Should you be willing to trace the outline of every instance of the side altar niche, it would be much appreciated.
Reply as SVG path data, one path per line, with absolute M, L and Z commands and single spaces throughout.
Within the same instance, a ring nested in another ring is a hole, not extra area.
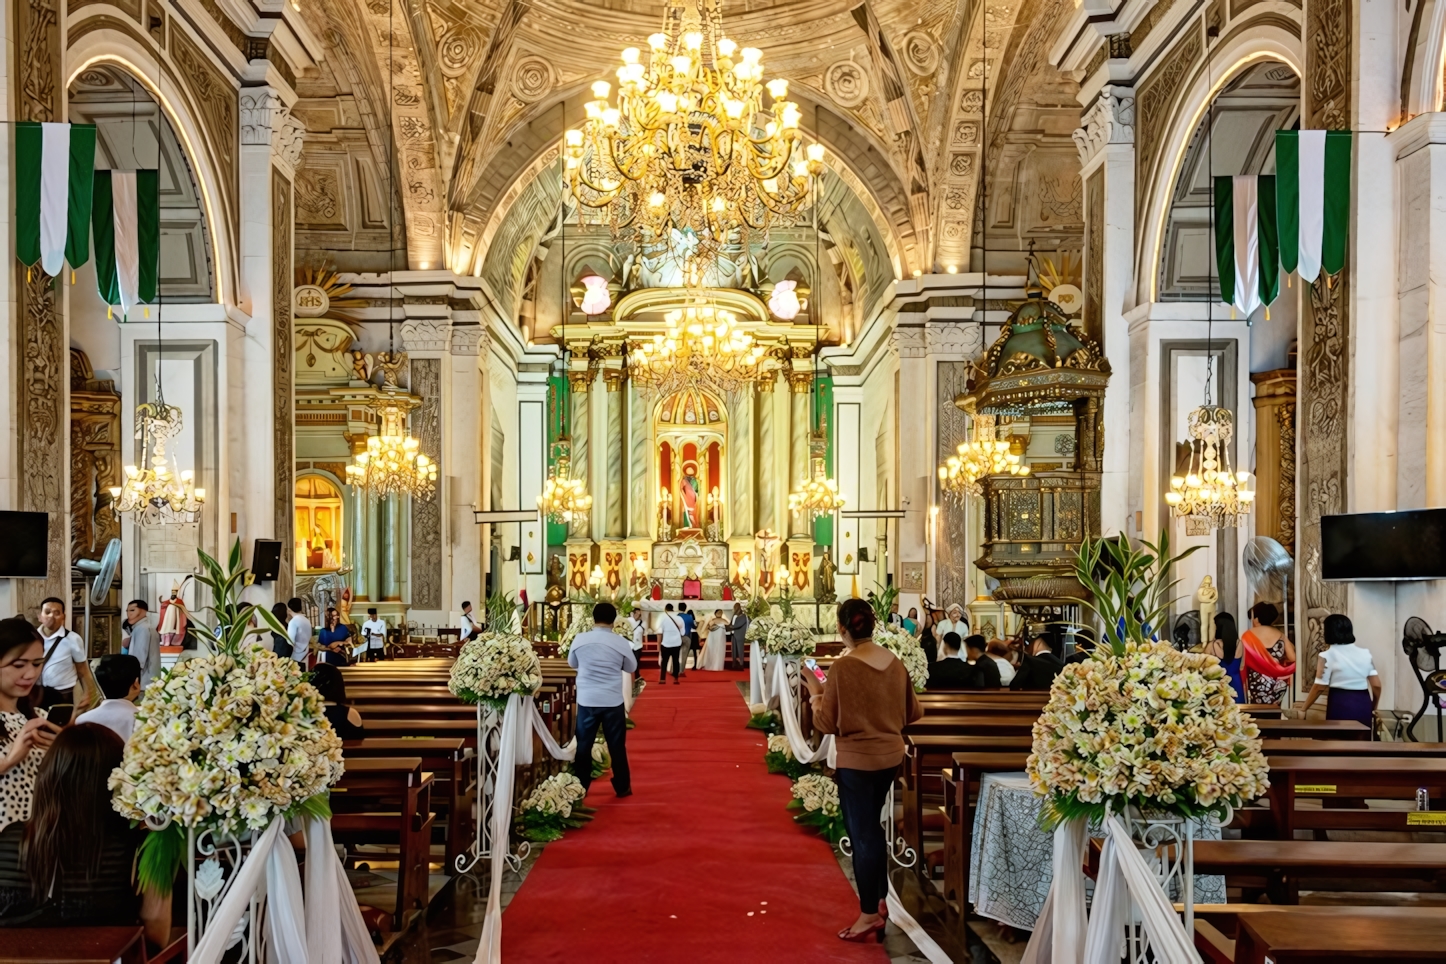
M 974 564 L 999 583 L 992 596 L 1032 621 L 1078 620 L 1078 599 L 1085 595 L 1074 574 L 1074 560 L 1083 538 L 1100 536 L 1100 495 L 1104 438 L 1101 407 L 1111 368 L 1096 344 L 1036 288 L 1031 288 L 1025 301 L 1012 314 L 982 360 L 981 371 L 970 391 L 954 399 L 965 413 L 1002 418 L 1073 415 L 1073 461 L 1056 470 L 1038 471 L 1022 476 L 1003 474 L 982 477 L 983 531 L 982 553 Z

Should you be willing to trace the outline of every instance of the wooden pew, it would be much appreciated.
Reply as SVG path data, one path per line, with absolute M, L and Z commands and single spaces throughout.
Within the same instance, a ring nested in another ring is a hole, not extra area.
M 343 752 L 348 768 L 355 759 L 369 757 L 420 756 L 422 768 L 433 773 L 436 780 L 436 792 L 433 802 L 437 809 L 445 808 L 445 870 L 449 875 L 455 872 L 455 859 L 470 845 L 473 835 L 473 807 L 476 797 L 476 761 L 461 738 L 372 738 L 343 742 Z
M 142 926 L 92 926 L 43 928 L 0 928 L 0 964 L 142 964 L 146 959 L 146 948 Z
M 1263 878 L 1266 892 L 1274 904 L 1295 904 L 1298 900 L 1299 885 L 1302 880 L 1322 877 L 1367 880 L 1391 879 L 1424 882 L 1437 888 L 1446 877 L 1446 844 L 1352 842 L 1283 840 L 1199 840 L 1193 845 L 1196 874 L 1217 874 L 1232 878 Z
M 1397 792 L 1410 799 L 1419 787 L 1427 788 L 1433 799 L 1439 799 L 1446 790 L 1446 760 L 1438 757 L 1400 757 L 1356 756 L 1342 757 L 1293 755 L 1268 757 L 1271 769 L 1268 798 L 1276 839 L 1292 840 L 1297 829 L 1346 829 L 1404 831 L 1442 825 L 1416 822 L 1435 818 L 1412 811 L 1368 810 L 1296 810 L 1296 799 L 1309 787 L 1330 788 L 1317 794 L 1344 797 L 1384 797 Z
M 1441 961 L 1446 943 L 1446 909 L 1418 907 L 1343 907 L 1291 908 L 1242 915 L 1239 919 L 1239 935 L 1235 947 L 1234 964 L 1294 964 L 1300 962 L 1323 964 L 1351 961 Z
M 333 834 L 340 842 L 371 843 L 395 841 L 398 848 L 398 877 L 395 907 L 393 911 L 393 932 L 400 932 L 427 906 L 431 832 L 434 819 L 430 804 L 434 775 L 423 771 L 420 756 L 355 758 L 347 761 L 346 770 L 338 785 L 332 789 Z
M 920 857 L 915 867 L 921 874 L 925 872 L 923 837 L 925 795 L 937 788 L 942 796 L 944 785 L 939 773 L 952 765 L 953 754 L 961 752 L 1029 752 L 1033 738 L 1028 735 L 993 735 L 938 733 L 921 733 L 905 735 L 905 753 L 902 795 L 903 831 L 905 838 Z
M 1358 721 L 1333 721 L 1277 720 L 1261 719 L 1255 721 L 1262 739 L 1329 739 L 1370 740 L 1370 731 Z

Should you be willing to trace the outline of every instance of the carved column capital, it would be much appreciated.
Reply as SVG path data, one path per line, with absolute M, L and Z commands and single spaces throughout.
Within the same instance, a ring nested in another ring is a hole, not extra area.
M 278 161 L 289 170 L 293 170 L 300 157 L 305 131 L 304 124 L 291 115 L 291 110 L 272 87 L 243 87 L 238 94 L 240 141 L 243 146 L 270 146 Z
M 1075 130 L 1073 134 L 1082 164 L 1087 163 L 1107 144 L 1134 144 L 1135 104 L 1133 88 L 1106 85 L 1102 87 L 1095 103 L 1081 118 L 1081 127 Z
M 928 355 L 961 355 L 972 358 L 983 346 L 983 326 L 976 322 L 929 322 L 925 329 L 925 343 Z
M 770 369 L 760 374 L 758 381 L 758 388 L 760 392 L 772 394 L 774 390 L 778 371 Z
M 902 327 L 897 325 L 890 334 L 891 342 L 900 358 L 924 358 L 928 352 L 924 329 L 917 326 Z
M 410 319 L 403 323 L 401 328 L 403 343 L 408 353 L 427 352 L 446 352 L 448 348 L 448 338 L 451 324 L 444 319 Z
M 571 370 L 567 373 L 570 388 L 574 394 L 586 394 L 594 380 L 595 370 L 590 367 L 581 369 Z
M 451 330 L 450 349 L 451 354 L 458 355 L 484 355 L 490 352 L 490 344 L 491 340 L 489 332 L 480 325 L 459 325 L 454 323 Z
M 807 394 L 811 389 L 813 376 L 810 370 L 791 370 L 787 374 L 790 392 L 794 394 Z

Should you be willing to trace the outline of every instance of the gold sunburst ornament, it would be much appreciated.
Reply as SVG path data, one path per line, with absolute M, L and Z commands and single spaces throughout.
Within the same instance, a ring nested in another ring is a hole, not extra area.
M 788 82 L 778 78 L 765 83 L 760 49 L 739 46 L 723 34 L 718 0 L 668 0 L 661 32 L 649 36 L 647 52 L 631 47 L 623 50 L 615 101 L 609 81 L 594 82 L 583 126 L 564 133 L 564 183 L 581 207 L 603 211 L 615 229 L 635 227 L 660 240 L 691 229 L 707 249 L 741 236 L 746 246 L 748 231 L 797 224 L 806 206 L 813 178 L 823 171 L 824 150 L 821 144 L 802 145 L 799 105 L 787 99 Z M 764 108 L 765 87 L 771 103 Z

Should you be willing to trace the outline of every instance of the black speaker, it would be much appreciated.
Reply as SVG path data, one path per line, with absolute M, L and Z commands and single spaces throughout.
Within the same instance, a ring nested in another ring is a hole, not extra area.
M 282 546 L 281 540 L 255 539 L 254 544 L 251 568 L 256 581 L 274 581 L 279 578 Z

